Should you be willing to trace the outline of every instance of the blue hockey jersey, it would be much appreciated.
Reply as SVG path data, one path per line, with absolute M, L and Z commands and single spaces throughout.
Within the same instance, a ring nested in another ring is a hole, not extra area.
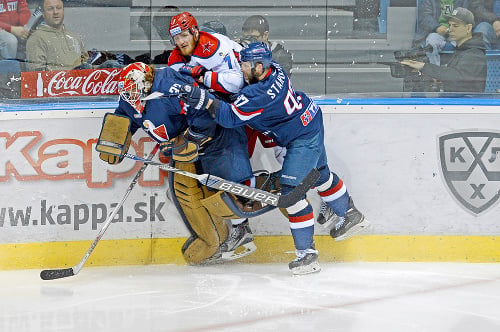
M 273 62 L 268 75 L 262 80 L 256 83 L 247 85 L 240 91 L 233 103 L 221 101 L 216 111 L 215 121 L 224 127 L 231 128 L 246 124 L 260 132 L 274 139 L 277 145 L 286 147 L 290 142 L 299 137 L 304 138 L 310 138 L 317 134 L 323 124 L 321 110 L 318 105 L 303 92 L 295 91 L 287 75 L 281 66 Z
M 212 137 L 212 140 L 205 144 L 200 155 L 201 173 L 207 173 L 222 177 L 226 179 L 238 182 L 246 180 L 253 176 L 248 155 L 246 134 L 243 127 L 231 129 L 224 128 L 218 125 L 207 112 L 195 112 L 186 109 L 180 99 L 176 97 L 165 97 L 156 99 L 148 100 L 142 113 L 137 112 L 130 104 L 120 98 L 118 107 L 115 111 L 116 114 L 125 115 L 131 119 L 131 131 L 133 135 L 140 127 L 152 138 L 158 142 L 163 142 L 175 137 L 182 133 L 189 127 L 198 134 Z M 168 67 L 155 70 L 155 76 L 151 92 L 159 91 L 166 95 L 170 95 L 178 93 L 183 85 L 194 82 L 193 78 L 181 74 Z
M 140 127 L 152 138 L 158 142 L 163 142 L 175 137 L 182 133 L 189 125 L 195 132 L 209 136 L 215 135 L 216 123 L 208 116 L 187 116 L 184 106 L 177 97 L 163 97 L 156 99 L 148 100 L 142 113 L 137 112 L 128 102 L 120 99 L 118 108 L 115 111 L 116 114 L 125 115 L 131 119 L 131 130 L 133 135 Z M 183 75 L 168 67 L 155 70 L 155 76 L 151 92 L 159 91 L 166 95 L 173 95 L 178 93 L 182 85 L 195 82 L 190 76 Z

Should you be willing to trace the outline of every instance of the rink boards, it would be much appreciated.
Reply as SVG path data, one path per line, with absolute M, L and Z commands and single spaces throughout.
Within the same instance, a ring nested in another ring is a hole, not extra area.
M 496 102 L 470 99 L 429 100 L 345 100 L 333 100 L 318 100 L 324 112 L 325 140 L 330 166 L 344 181 L 357 206 L 364 212 L 372 227 L 363 235 L 341 242 L 334 242 L 320 226 L 316 227 L 316 243 L 323 261 L 449 261 L 500 262 L 500 204 L 500 113 Z M 114 110 L 114 103 L 70 104 L 19 105 L 0 109 L 0 201 L 0 269 L 8 269 L 73 266 L 83 256 L 101 228 L 103 222 L 123 196 L 131 180 L 141 165 L 128 160 L 110 167 L 100 160 L 94 148 L 104 114 Z M 86 265 L 103 265 L 184 263 L 180 250 L 188 234 L 172 203 L 166 196 L 167 173 L 149 166 Z M 292 260 L 293 245 L 287 221 L 277 210 L 251 220 L 258 250 L 245 262 L 279 262 Z M 143 133 L 134 136 L 131 152 L 145 156 L 155 146 Z M 277 167 L 270 152 L 259 147 L 256 159 L 252 160 L 255 169 L 265 168 L 273 170 Z M 308 196 L 316 211 L 319 204 L 318 195 L 312 191 Z

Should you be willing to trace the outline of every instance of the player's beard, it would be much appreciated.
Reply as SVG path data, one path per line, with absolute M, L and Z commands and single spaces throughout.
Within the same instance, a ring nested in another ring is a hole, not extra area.
M 250 84 L 254 84 L 258 82 L 260 82 L 259 81 L 258 77 L 261 75 L 256 75 L 256 68 L 252 68 L 247 82 Z
M 186 57 L 191 56 L 194 52 L 197 42 L 194 37 L 192 39 L 186 47 L 182 48 L 179 47 L 179 49 L 182 55 Z

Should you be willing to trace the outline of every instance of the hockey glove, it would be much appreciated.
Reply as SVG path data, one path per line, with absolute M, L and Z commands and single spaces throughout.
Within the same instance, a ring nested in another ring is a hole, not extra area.
M 203 134 L 197 133 L 190 128 L 189 128 L 184 132 L 185 136 L 188 141 L 196 143 L 199 147 L 201 147 L 212 139 L 211 137 Z
M 186 75 L 189 75 L 195 79 L 197 79 L 202 76 L 204 76 L 205 72 L 207 71 L 204 67 L 199 65 L 197 66 L 183 65 L 185 66 L 183 66 L 179 68 L 179 72 Z
M 206 105 L 208 104 L 209 98 L 209 93 L 205 90 L 191 84 L 187 84 L 181 87 L 180 94 L 180 99 L 191 108 L 195 110 L 202 110 L 206 109 Z
M 173 160 L 181 162 L 193 162 L 198 159 L 199 151 L 199 147 L 198 142 L 191 141 L 187 136 L 186 138 L 189 128 L 184 134 L 180 134 L 176 137 L 169 140 L 170 141 L 160 143 L 160 150 L 166 157 L 171 155 Z M 202 144 L 209 140 L 210 140 L 209 136 Z
M 172 149 L 174 145 L 174 139 L 170 139 L 170 140 L 162 142 L 159 145 L 160 151 L 163 156 L 167 157 L 171 156 L 172 153 Z

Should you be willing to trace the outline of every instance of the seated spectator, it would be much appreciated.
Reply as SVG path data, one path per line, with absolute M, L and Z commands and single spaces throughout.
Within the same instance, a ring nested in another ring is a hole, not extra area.
M 487 49 L 498 49 L 500 46 L 500 17 L 495 12 L 495 5 L 500 7 L 500 0 L 469 0 L 469 9 L 474 14 L 476 26 L 473 32 L 478 32 L 482 33 Z
M 432 46 L 432 52 L 427 53 L 430 63 L 439 66 L 441 61 L 440 54 L 445 48 L 453 49 L 455 46 L 453 42 L 448 39 L 448 21 L 447 16 L 453 11 L 454 7 L 459 7 L 458 0 L 422 0 L 418 6 L 417 25 L 417 30 L 414 41 L 417 46 Z
M 227 35 L 227 30 L 224 24 L 221 22 L 217 20 L 213 20 L 206 22 L 201 25 L 200 28 L 201 31 L 205 31 L 209 33 L 218 33 L 223 35 Z
M 486 64 L 485 45 L 480 34 L 472 32 L 474 24 L 474 16 L 469 10 L 460 7 L 455 9 L 448 17 L 450 39 L 456 42 L 457 46 L 449 62 L 446 66 L 439 66 L 434 64 L 411 60 L 403 60 L 401 63 L 415 69 L 428 76 L 441 82 L 442 86 L 442 91 L 449 92 L 475 92 L 479 93 L 484 92 L 486 80 L 486 73 L 487 69 Z
M 270 48 L 273 56 L 273 60 L 281 65 L 289 76 L 291 75 L 293 64 L 293 56 L 289 51 L 285 49 L 283 45 L 277 42 L 273 42 L 269 41 L 269 24 L 266 18 L 260 15 L 253 15 L 246 19 L 242 27 L 243 37 L 241 41 L 245 46 L 251 42 L 256 41 L 260 41 L 266 43 Z
M 19 41 L 24 41 L 28 38 L 29 32 L 24 26 L 28 21 L 31 15 L 26 0 L 0 0 L 0 54 L 3 59 L 16 59 L 17 57 Z
M 168 29 L 170 22 L 171 18 L 176 15 L 180 13 L 179 7 L 174 6 L 163 6 L 153 17 L 152 24 L 156 29 L 161 39 L 167 41 L 169 46 L 162 53 L 155 56 L 152 62 L 154 64 L 168 64 L 168 59 L 173 48 L 173 46 Z M 141 61 L 141 58 L 136 58 L 136 61 Z
M 104 68 L 108 68 L 123 67 L 117 60 L 108 60 L 97 66 L 93 66 L 89 61 L 89 56 L 80 37 L 66 29 L 63 23 L 64 19 L 64 6 L 62 0 L 42 0 L 41 4 L 42 14 L 45 21 L 32 34 L 27 41 L 26 50 L 29 70 L 36 71 L 66 70 L 77 69 Z

